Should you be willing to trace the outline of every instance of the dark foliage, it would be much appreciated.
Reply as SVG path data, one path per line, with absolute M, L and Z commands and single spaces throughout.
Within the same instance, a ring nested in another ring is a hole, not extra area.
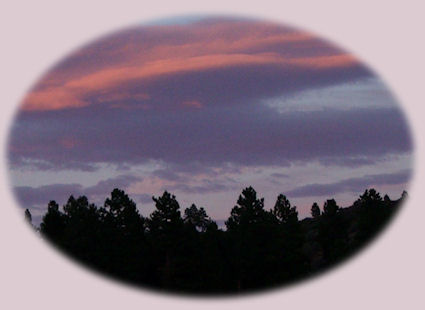
M 27 222 L 28 223 L 31 225 L 32 223 L 32 216 L 29 210 L 27 208 L 25 211 L 25 219 Z
M 312 217 L 316 219 L 316 218 L 320 217 L 321 213 L 321 212 L 320 208 L 316 202 L 314 202 L 311 208 L 311 213 Z
M 133 284 L 177 292 L 201 294 L 229 294 L 269 288 L 289 283 L 320 271 L 340 261 L 366 244 L 388 221 L 407 194 L 394 202 L 387 196 L 383 198 L 373 189 L 367 189 L 351 207 L 341 209 L 333 198 L 324 203 L 322 214 L 317 203 L 313 204 L 311 211 L 312 217 L 300 221 L 296 209 L 283 194 L 279 195 L 272 210 L 264 210 L 264 198 L 259 198 L 251 186 L 242 191 L 226 223 L 227 231 L 220 230 L 207 214 L 204 208 L 199 208 L 193 204 L 181 215 L 180 206 L 175 196 L 165 191 L 161 197 L 153 197 L 157 209 L 147 218 L 141 216 L 135 204 L 123 190 L 114 189 L 101 208 L 90 203 L 86 197 L 70 197 L 61 210 L 56 202 L 50 201 L 40 227 L 41 234 L 65 252 L 99 271 Z M 27 209 L 24 216 L 31 223 L 31 213 Z

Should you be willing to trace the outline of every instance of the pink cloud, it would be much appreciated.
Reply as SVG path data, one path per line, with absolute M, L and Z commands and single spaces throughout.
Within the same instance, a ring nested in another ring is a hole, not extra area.
M 331 55 L 314 56 L 317 50 L 330 48 L 326 42 L 318 43 L 316 38 L 310 34 L 285 27 L 262 22 L 230 21 L 223 20 L 192 25 L 137 28 L 106 38 L 76 52 L 68 59 L 46 75 L 27 96 L 22 105 L 22 109 L 29 111 L 57 110 L 67 108 L 78 108 L 87 106 L 93 103 L 88 97 L 97 96 L 97 103 L 117 101 L 125 105 L 125 99 L 144 101 L 151 98 L 147 93 L 136 94 L 123 92 L 120 88 L 131 83 L 138 83 L 142 85 L 157 78 L 180 74 L 189 74 L 213 69 L 218 70 L 231 67 L 276 65 L 285 70 L 285 66 L 297 66 L 316 70 L 354 66 L 358 63 L 351 55 L 333 49 Z M 301 43 L 303 50 L 309 51 L 309 55 L 301 57 L 296 53 L 288 54 L 288 49 Z M 278 49 L 270 48 L 279 45 Z
M 355 66 L 357 62 L 352 56 L 344 55 L 288 59 L 275 53 L 261 53 L 256 55 L 244 54 L 217 54 L 183 58 L 163 59 L 147 63 L 140 66 L 109 68 L 68 81 L 63 85 L 32 92 L 25 100 L 22 107 L 25 110 L 55 110 L 65 108 L 77 108 L 91 104 L 83 98 L 94 93 L 104 93 L 109 94 L 117 87 L 136 81 L 141 84 L 146 80 L 174 74 L 195 72 L 236 66 L 269 65 L 282 66 L 282 70 L 286 70 L 284 66 L 297 66 L 315 69 L 325 69 Z M 112 93 L 111 97 L 102 96 L 102 101 L 109 101 L 116 100 L 117 95 Z M 139 97 L 144 100 L 150 97 L 142 93 Z

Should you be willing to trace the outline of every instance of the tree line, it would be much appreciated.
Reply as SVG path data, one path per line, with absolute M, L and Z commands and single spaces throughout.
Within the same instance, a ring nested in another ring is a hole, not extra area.
M 195 204 L 185 209 L 182 216 L 180 206 L 175 196 L 166 191 L 160 197 L 153 197 L 156 209 L 147 217 L 143 217 L 139 212 L 134 201 L 122 190 L 114 189 L 101 208 L 90 202 L 84 195 L 77 198 L 70 196 L 66 204 L 61 207 L 54 201 L 50 201 L 38 229 L 41 235 L 70 256 L 100 272 L 134 285 L 175 292 L 197 294 L 230 294 L 265 289 L 287 284 L 317 273 L 339 262 L 365 245 L 388 221 L 406 196 L 404 191 L 400 199 L 392 201 L 386 194 L 383 199 L 375 189 L 367 189 L 349 208 L 340 208 L 334 199 L 325 200 L 322 210 L 316 202 L 311 206 L 311 218 L 299 220 L 297 210 L 283 193 L 279 195 L 272 210 L 264 210 L 264 198 L 259 198 L 252 186 L 243 190 L 225 223 L 227 230 L 221 230 L 202 207 L 198 208 Z M 25 218 L 31 223 L 31 214 L 27 208 Z

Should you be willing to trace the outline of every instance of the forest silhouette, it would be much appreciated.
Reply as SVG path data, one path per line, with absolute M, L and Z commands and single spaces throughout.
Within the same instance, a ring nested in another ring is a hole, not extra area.
M 279 195 L 272 210 L 264 210 L 264 198 L 259 198 L 252 186 L 243 190 L 225 223 L 226 229 L 222 230 L 207 214 L 204 208 L 193 204 L 182 212 L 175 196 L 166 191 L 160 197 L 153 197 L 156 209 L 147 217 L 143 217 L 139 212 L 134 201 L 122 190 L 114 189 L 101 208 L 90 202 L 84 195 L 75 199 L 72 195 L 61 209 L 55 201 L 49 202 L 38 231 L 43 238 L 47 239 L 68 255 L 102 273 L 134 285 L 171 292 L 207 295 L 216 294 L 234 294 L 261 290 L 285 285 L 318 273 L 340 262 L 364 246 L 385 226 L 407 195 L 404 191 L 400 199 L 392 200 L 385 194 L 384 198 L 374 189 L 367 189 L 350 207 L 340 208 L 334 199 L 325 200 L 322 210 L 316 202 L 311 206 L 311 217 L 299 220 L 297 210 L 283 194 Z M 31 223 L 31 214 L 28 208 L 25 212 L 25 219 Z

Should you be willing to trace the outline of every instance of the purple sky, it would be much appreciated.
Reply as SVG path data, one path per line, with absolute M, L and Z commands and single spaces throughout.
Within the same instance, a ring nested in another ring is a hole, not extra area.
M 62 205 L 70 195 L 87 194 L 91 200 L 101 204 L 114 187 L 125 189 L 136 202 L 143 215 L 147 216 L 153 209 L 152 195 L 159 195 L 165 190 L 173 191 L 184 209 L 193 202 L 204 207 L 213 218 L 226 219 L 242 188 L 252 185 L 266 201 L 266 208 L 272 207 L 278 194 L 285 193 L 303 216 L 308 215 L 312 202 L 317 201 L 321 206 L 325 199 L 333 197 L 343 206 L 350 205 L 364 189 L 372 186 L 397 199 L 410 179 L 412 146 L 409 130 L 402 113 L 391 94 L 377 77 L 351 55 L 308 33 L 279 25 L 256 21 L 210 18 L 175 24 L 160 24 L 129 29 L 103 38 L 74 52 L 51 69 L 35 86 L 23 100 L 10 135 L 9 157 L 12 186 L 22 207 L 31 208 L 36 216 L 44 212 L 48 201 L 55 198 Z

